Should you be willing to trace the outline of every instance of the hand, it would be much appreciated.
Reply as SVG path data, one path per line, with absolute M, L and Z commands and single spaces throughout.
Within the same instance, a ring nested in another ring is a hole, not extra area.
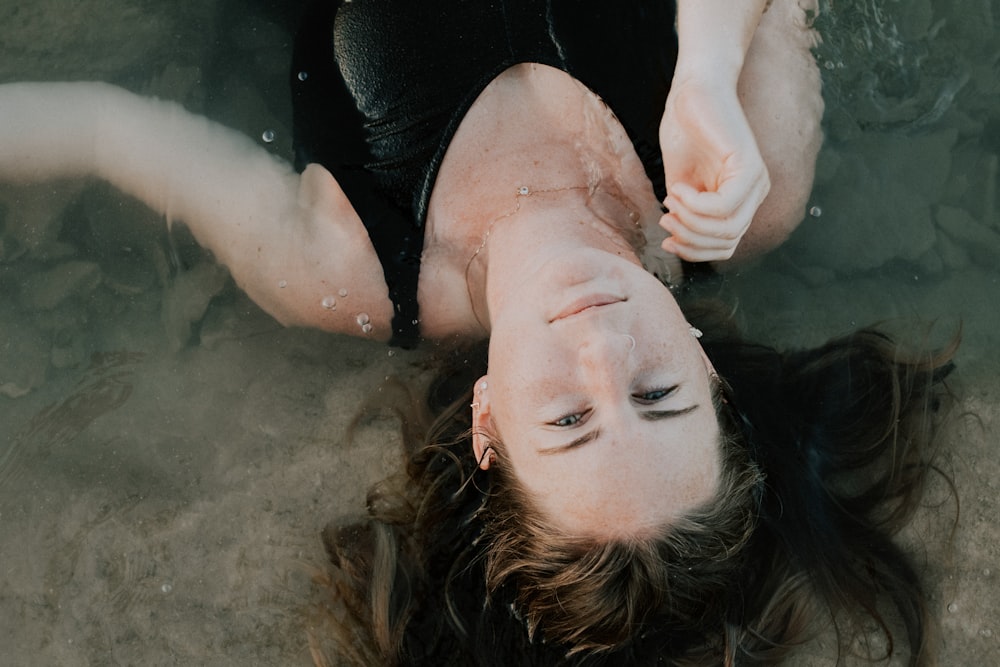
M 673 85 L 667 101 L 659 132 L 668 195 L 664 203 L 669 212 L 661 218 L 660 225 L 672 235 L 662 242 L 663 249 L 693 263 L 730 259 L 770 188 L 768 172 L 734 87 L 690 79 Z

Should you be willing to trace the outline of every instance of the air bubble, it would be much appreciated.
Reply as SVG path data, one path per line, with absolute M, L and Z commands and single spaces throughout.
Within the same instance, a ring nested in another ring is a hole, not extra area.
M 285 280 L 280 280 L 278 283 L 278 287 L 282 289 L 286 288 L 287 286 L 287 281 Z
M 366 334 L 370 334 L 371 333 L 373 329 L 373 325 L 369 323 L 365 323 L 362 327 L 362 332 Z
M 299 81 L 305 81 L 308 77 L 308 73 L 305 71 L 302 71 L 298 72 L 297 77 Z
M 959 608 L 958 604 L 953 602 L 954 603 L 950 603 L 947 607 L 948 612 L 953 613 L 957 612 Z
M 366 313 L 359 313 L 356 318 L 358 325 L 362 327 L 370 323 L 370 316 Z
M 327 296 L 322 299 L 321 304 L 324 309 L 332 311 L 336 309 L 337 302 L 335 297 L 331 296 Z
M 165 594 L 169 594 L 172 590 L 172 584 L 168 582 L 161 585 L 161 591 Z
M 342 288 L 338 291 L 339 297 L 343 298 L 348 296 L 348 291 L 346 288 Z
M 821 217 L 822 213 L 822 209 L 818 206 L 812 206 L 809 210 L 809 215 L 816 218 Z
M 262 132 L 262 140 L 266 143 L 271 143 L 275 140 L 276 136 L 275 132 L 269 129 Z

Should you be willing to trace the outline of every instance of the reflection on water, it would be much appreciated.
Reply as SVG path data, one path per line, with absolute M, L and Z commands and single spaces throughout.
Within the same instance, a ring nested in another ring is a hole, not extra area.
M 181 230 L 167 235 L 161 219 L 101 186 L 72 182 L 16 188 L 0 184 L 0 563 L 0 642 L 10 664 L 310 664 L 302 617 L 310 564 L 322 559 L 318 533 L 329 516 L 362 509 L 364 488 L 392 466 L 395 423 L 368 423 L 351 442 L 344 435 L 356 410 L 388 375 L 412 375 L 414 357 L 366 343 L 280 328 L 248 302 Z M 946 641 L 946 664 L 976 664 L 996 653 L 1000 624 L 997 609 L 997 456 L 988 446 L 996 419 L 1000 228 L 996 205 L 1000 143 L 1000 2 L 854 0 L 819 18 L 827 39 L 819 54 L 826 78 L 827 143 L 820 160 L 812 213 L 789 244 L 758 266 L 707 287 L 733 300 L 748 329 L 764 339 L 806 345 L 861 325 L 893 318 L 941 318 L 944 330 L 961 319 L 966 340 L 958 361 L 972 408 L 981 414 L 987 433 L 970 433 L 950 460 L 965 503 L 954 550 L 932 577 Z M 292 7 L 231 1 L 154 3 L 137 0 L 9 0 L 0 6 L 0 80 L 94 78 L 176 100 L 244 132 L 278 155 L 289 155 L 290 137 L 285 77 Z

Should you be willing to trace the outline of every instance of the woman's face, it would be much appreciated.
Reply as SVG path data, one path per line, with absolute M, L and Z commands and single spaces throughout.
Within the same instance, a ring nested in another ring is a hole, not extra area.
M 579 250 L 551 260 L 523 278 L 523 290 L 493 313 L 488 375 L 477 384 L 476 428 L 491 430 L 502 442 L 515 475 L 542 512 L 562 531 L 574 535 L 604 537 L 631 535 L 658 529 L 714 497 L 719 475 L 719 428 L 712 401 L 709 364 L 671 293 L 641 267 L 605 251 Z M 474 438 L 478 454 L 486 447 L 483 438 Z

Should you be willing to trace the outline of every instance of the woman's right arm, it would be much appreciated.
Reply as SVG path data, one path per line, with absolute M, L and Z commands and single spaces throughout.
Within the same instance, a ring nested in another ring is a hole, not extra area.
M 357 311 L 364 310 L 374 326 L 371 338 L 388 339 L 392 312 L 381 268 L 361 221 L 332 176 L 320 166 L 312 165 L 301 175 L 239 133 L 188 112 L 175 103 L 141 97 L 102 83 L 18 83 L 0 85 L 0 181 L 33 182 L 59 177 L 98 176 L 165 215 L 168 222 L 181 221 L 189 226 L 196 239 L 230 270 L 236 281 L 259 305 L 284 324 L 358 334 Z M 341 289 L 348 289 L 354 308 L 324 308 Z

